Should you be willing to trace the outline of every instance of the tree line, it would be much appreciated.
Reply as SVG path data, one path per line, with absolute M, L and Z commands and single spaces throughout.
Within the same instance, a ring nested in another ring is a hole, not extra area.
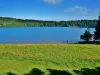
M 25 19 L 21 19 L 6 17 L 0 17 L 0 28 L 5 27 L 5 28 L 10 27 L 78 27 L 85 28 L 83 27 L 95 28 L 95 26 L 97 22 L 97 20 L 78 20 L 64 21 L 47 21 L 39 20 Z

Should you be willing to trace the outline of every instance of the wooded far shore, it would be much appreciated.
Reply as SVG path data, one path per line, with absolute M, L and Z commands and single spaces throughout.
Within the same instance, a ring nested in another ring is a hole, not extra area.
M 64 21 L 45 21 L 41 20 L 27 19 L 12 18 L 10 17 L 0 17 L 0 28 L 6 28 L 21 27 L 76 27 L 83 28 L 87 27 L 91 28 L 95 28 L 96 24 L 97 24 L 97 20 L 78 20 Z

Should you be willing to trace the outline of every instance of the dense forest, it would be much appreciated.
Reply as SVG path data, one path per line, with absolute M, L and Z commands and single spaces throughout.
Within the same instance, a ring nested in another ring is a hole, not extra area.
M 2 27 L 6 28 L 11 27 L 84 27 L 95 28 L 96 23 L 97 25 L 97 20 L 79 20 L 65 21 L 47 21 L 39 20 L 25 19 L 21 19 L 6 17 L 0 17 L 0 28 L 4 28 Z

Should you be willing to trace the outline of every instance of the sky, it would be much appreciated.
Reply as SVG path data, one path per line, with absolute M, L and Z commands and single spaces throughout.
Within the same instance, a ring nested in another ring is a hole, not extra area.
M 44 20 L 52 20 L 59 21 L 66 20 L 64 21 L 69 20 L 74 20 L 89 19 L 98 19 L 98 15 L 100 11 L 100 0 L 0 0 L 0 17 L 12 17 L 16 18 L 29 19 Z

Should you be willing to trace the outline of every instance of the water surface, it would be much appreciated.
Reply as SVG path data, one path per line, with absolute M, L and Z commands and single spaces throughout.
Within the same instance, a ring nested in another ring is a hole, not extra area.
M 0 28 L 0 43 L 16 43 L 14 44 L 19 43 L 66 43 L 67 39 L 70 43 L 75 43 L 79 41 L 80 41 L 80 36 L 84 31 L 86 28 L 78 28 L 62 27 L 31 27 L 29 28 Z M 94 28 L 90 28 L 91 33 L 95 32 L 94 31 Z

